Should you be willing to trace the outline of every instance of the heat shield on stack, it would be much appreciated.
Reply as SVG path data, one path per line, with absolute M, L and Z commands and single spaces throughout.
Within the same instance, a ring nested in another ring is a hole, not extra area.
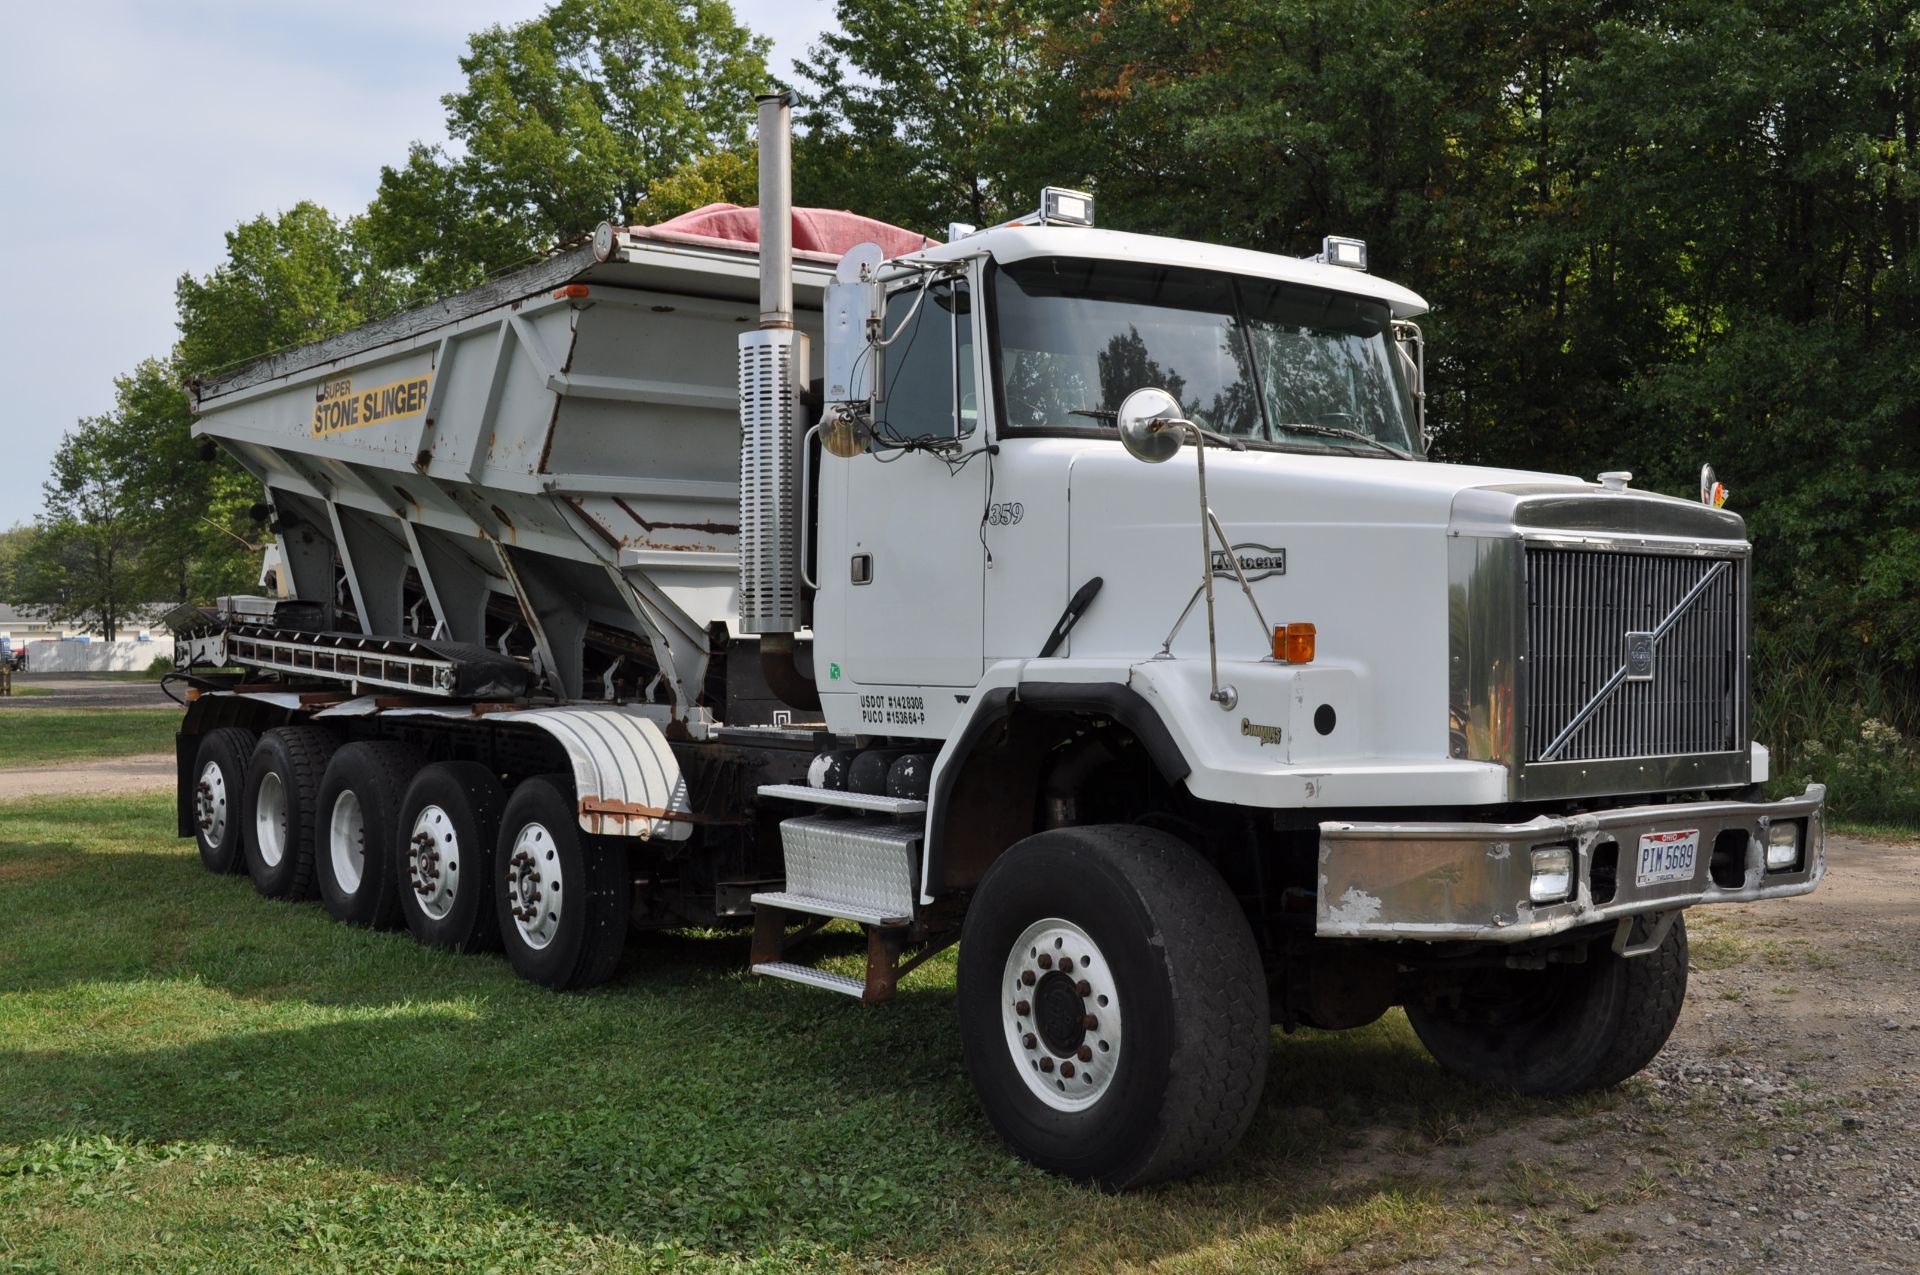
M 758 634 L 793 633 L 800 627 L 797 530 L 799 523 L 797 468 L 802 412 L 798 389 L 809 362 L 807 335 L 791 328 L 766 328 L 740 334 L 740 406 L 742 423 L 739 552 L 740 583 L 739 616 L 742 631 Z

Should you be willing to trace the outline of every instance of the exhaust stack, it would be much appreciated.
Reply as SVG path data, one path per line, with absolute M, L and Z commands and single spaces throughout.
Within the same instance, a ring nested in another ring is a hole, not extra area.
M 741 468 L 740 472 L 739 619 L 742 631 L 759 635 L 763 668 L 769 688 L 795 708 L 818 709 L 817 688 L 795 665 L 795 634 L 800 627 L 799 520 L 803 513 L 797 479 L 804 427 L 800 395 L 811 369 L 808 339 L 793 324 L 790 94 L 759 94 L 759 266 L 761 313 L 758 328 L 740 335 Z
M 761 330 L 793 327 L 791 143 L 790 117 L 792 96 L 788 93 L 758 95 L 759 268 L 760 272 Z

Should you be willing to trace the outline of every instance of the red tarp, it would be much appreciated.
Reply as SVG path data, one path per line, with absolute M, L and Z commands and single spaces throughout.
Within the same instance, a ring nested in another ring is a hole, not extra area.
M 853 247 L 866 242 L 878 243 L 888 258 L 899 256 L 939 243 L 903 228 L 842 210 L 795 208 L 793 212 L 793 245 L 796 253 L 836 260 Z M 725 247 L 758 244 L 759 210 L 717 202 L 692 211 L 655 226 L 630 228 L 635 237 Z

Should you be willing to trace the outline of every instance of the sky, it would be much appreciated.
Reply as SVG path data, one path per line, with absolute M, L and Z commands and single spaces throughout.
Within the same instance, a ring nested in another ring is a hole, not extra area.
M 15 253 L 11 299 L 0 318 L 0 528 L 31 520 L 41 507 L 41 487 L 63 432 L 112 406 L 113 377 L 169 349 L 175 337 L 173 287 L 181 273 L 207 274 L 223 259 L 225 232 L 240 222 L 311 199 L 339 215 L 360 211 L 375 193 L 380 166 L 403 162 L 410 141 L 445 141 L 442 95 L 461 87 L 458 60 L 472 31 L 530 19 L 546 7 L 542 0 L 155 0 L 38 1 L 14 7 L 0 51 L 0 240 Z M 833 19 L 831 0 L 732 0 L 738 20 L 774 41 L 771 69 L 791 80 L 791 63 Z

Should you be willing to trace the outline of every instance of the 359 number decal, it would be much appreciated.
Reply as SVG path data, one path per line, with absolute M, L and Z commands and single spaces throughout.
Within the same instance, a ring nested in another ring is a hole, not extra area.
M 1016 501 L 990 503 L 986 510 L 985 523 L 990 526 L 1009 526 L 1020 523 L 1024 516 L 1024 503 Z

